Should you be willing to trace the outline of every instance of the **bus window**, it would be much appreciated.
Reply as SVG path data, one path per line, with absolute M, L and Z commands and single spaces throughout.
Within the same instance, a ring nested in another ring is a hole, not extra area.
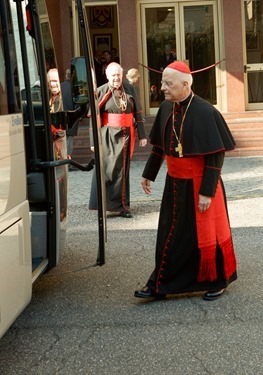
M 7 99 L 6 84 L 5 69 L 0 69 L 0 115 L 3 115 L 8 114 L 8 107 L 7 103 L 8 103 Z M 0 44 L 0 66 L 3 67 L 5 66 L 5 63 L 3 51 L 3 44 L 2 46 L 3 41 L 1 39 Z
M 26 41 L 31 88 L 31 95 L 33 104 L 35 120 L 35 124 L 43 124 L 42 98 L 41 93 L 41 83 L 39 75 L 39 68 L 36 57 L 36 43 L 35 39 L 31 37 L 32 33 L 25 33 Z M 57 73 L 57 65 L 53 45 L 53 41 L 47 12 L 45 2 L 41 0 L 38 0 L 37 3 L 40 20 L 41 33 L 44 50 L 46 70 L 47 72 L 47 79 L 49 84 L 53 84 L 53 77 L 50 81 L 50 75 L 56 75 L 55 81 L 56 80 L 59 88 L 60 88 L 59 77 Z M 23 112 L 24 123 L 28 125 L 28 112 L 25 85 L 23 77 L 23 66 L 21 54 L 19 38 L 16 38 L 16 48 L 18 59 L 18 63 L 19 77 L 21 77 L 20 88 L 21 86 L 21 96 Z M 56 95 L 55 106 L 52 102 L 55 100 L 50 86 L 49 94 L 51 107 L 51 113 L 63 111 L 63 107 L 61 98 L 61 94 Z M 18 23 L 16 14 L 15 3 L 11 2 L 13 21 L 15 25 Z M 28 23 L 25 6 L 23 8 L 24 25 Z M 63 126 L 63 123 L 58 125 L 58 127 Z
M 80 105 L 85 104 L 88 102 L 87 81 L 87 76 L 85 58 L 83 57 L 76 57 L 72 59 L 71 64 L 71 72 L 72 90 L 72 94 L 74 103 Z
M 12 30 L 11 15 L 8 7 L 7 12 L 8 27 L 4 27 L 1 23 L 1 29 L 6 33 L 5 38 L 1 35 L 0 46 L 0 67 L 1 65 L 0 74 L 0 115 L 6 114 L 15 113 L 19 112 L 19 89 L 18 72 L 18 68 L 16 62 L 16 55 L 14 39 L 14 35 L 10 32 L 8 34 L 8 31 Z M 6 76 L 6 72 L 4 68 L 12 74 Z M 0 19 L 0 23 L 2 22 Z

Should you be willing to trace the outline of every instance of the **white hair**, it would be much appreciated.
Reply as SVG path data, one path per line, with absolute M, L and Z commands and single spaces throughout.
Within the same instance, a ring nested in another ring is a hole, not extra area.
M 164 69 L 171 69 L 178 79 L 183 82 L 187 82 L 189 86 L 190 87 L 191 87 L 193 82 L 193 78 L 191 74 L 182 72 L 178 70 L 171 68 L 168 67 Z
M 109 71 L 114 68 L 118 68 L 121 72 L 123 75 L 123 69 L 120 64 L 116 63 L 117 62 L 113 62 L 111 63 L 106 67 L 106 71 L 105 72 L 107 77 L 109 72 Z
M 181 74 L 182 80 L 188 82 L 189 86 L 190 87 L 191 87 L 193 82 L 193 78 L 191 74 L 180 72 L 179 73 Z

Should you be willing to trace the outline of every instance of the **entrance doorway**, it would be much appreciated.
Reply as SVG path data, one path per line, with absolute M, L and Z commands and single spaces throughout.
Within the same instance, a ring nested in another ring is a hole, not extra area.
M 263 27 L 263 0 L 245 0 L 244 3 L 245 30 L 246 34 L 246 64 L 244 68 L 246 81 L 247 93 L 247 104 L 246 106 L 248 110 L 262 110 L 263 102 Z
M 107 82 L 105 71 L 107 64 L 112 61 L 120 62 L 119 36 L 118 23 L 118 11 L 117 0 L 97 0 L 95 6 L 94 2 L 84 1 L 89 27 L 91 42 L 94 58 L 96 72 L 97 86 L 99 86 Z M 83 54 L 82 46 L 80 40 L 77 10 L 76 5 L 74 0 L 72 0 L 73 20 L 74 56 L 82 56 Z
M 165 66 L 169 64 L 172 59 L 185 60 L 189 65 L 192 72 L 214 64 L 215 62 L 219 61 L 219 41 L 217 1 L 206 1 L 180 2 L 176 2 L 141 4 L 142 28 L 143 41 L 142 46 L 142 53 L 143 65 L 149 67 L 148 72 L 145 76 L 144 86 L 145 90 L 145 106 L 147 114 L 155 114 L 163 98 L 160 90 L 161 72 Z M 217 67 L 194 74 L 193 91 L 214 105 L 218 105 L 220 100 L 218 89 L 218 69 Z

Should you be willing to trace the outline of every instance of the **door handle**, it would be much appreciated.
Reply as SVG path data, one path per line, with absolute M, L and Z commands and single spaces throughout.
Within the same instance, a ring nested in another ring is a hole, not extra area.
M 252 68 L 248 67 L 250 66 L 244 65 L 244 73 L 247 73 L 247 70 Z

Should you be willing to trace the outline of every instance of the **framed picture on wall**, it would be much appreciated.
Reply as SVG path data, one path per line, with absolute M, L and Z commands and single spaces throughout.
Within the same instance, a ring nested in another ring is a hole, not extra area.
M 90 18 L 91 28 L 110 28 L 114 27 L 114 19 L 113 6 L 91 6 L 90 9 Z
M 100 50 L 102 52 L 107 50 L 111 51 L 112 45 L 112 35 L 110 34 L 102 34 L 98 35 L 96 34 L 94 35 L 93 36 L 93 45 L 94 51 Z

